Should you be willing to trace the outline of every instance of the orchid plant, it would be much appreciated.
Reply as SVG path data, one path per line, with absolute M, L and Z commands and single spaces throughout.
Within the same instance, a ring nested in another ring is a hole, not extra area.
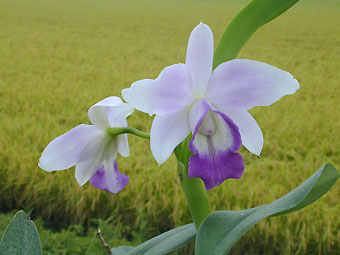
M 188 43 L 185 64 L 175 64 L 164 68 L 156 79 L 145 79 L 137 81 L 121 92 L 126 104 L 117 96 L 108 97 L 89 108 L 88 115 L 92 125 L 81 124 L 55 139 L 44 149 L 38 165 L 47 172 L 66 169 L 76 165 L 75 176 L 78 183 L 83 186 L 88 180 L 95 187 L 113 193 L 121 191 L 128 183 L 129 177 L 119 172 L 117 166 L 117 153 L 124 157 L 129 156 L 128 133 L 143 138 L 150 139 L 150 146 L 152 154 L 159 165 L 163 164 L 174 151 L 178 161 L 178 174 L 187 200 L 193 223 L 166 232 L 136 247 L 121 246 L 116 248 L 108 249 L 108 253 L 120 255 L 147 254 L 166 254 L 177 249 L 196 237 L 195 254 L 226 254 L 235 242 L 255 224 L 265 217 L 282 215 L 301 209 L 318 199 L 331 188 L 339 176 L 338 171 L 329 163 L 323 166 L 303 184 L 284 196 L 272 203 L 241 211 L 219 211 L 211 213 L 206 191 L 214 188 L 230 178 L 241 179 L 245 167 L 242 157 L 238 152 L 241 145 L 255 155 L 260 156 L 264 141 L 260 127 L 248 111 L 255 106 L 269 106 L 285 96 L 294 94 L 300 87 L 298 81 L 289 73 L 265 63 L 244 59 L 234 59 L 244 44 L 257 29 L 291 7 L 298 0 L 253 0 L 238 14 L 226 29 L 215 51 L 214 46 L 213 34 L 208 25 L 201 23 L 196 26 L 191 33 Z M 134 112 L 134 108 L 154 116 L 150 134 L 128 126 L 126 118 Z M 0 250 L 15 245 L 5 234 Z M 25 217 L 21 212 L 11 223 L 6 233 L 11 231 L 11 224 L 18 224 L 18 217 Z M 36 231 L 29 222 L 26 227 Z M 32 249 L 38 249 L 36 243 Z

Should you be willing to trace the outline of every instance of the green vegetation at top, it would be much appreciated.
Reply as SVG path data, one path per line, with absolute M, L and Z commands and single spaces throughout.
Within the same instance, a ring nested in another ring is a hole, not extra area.
M 191 30 L 201 21 L 208 24 L 213 30 L 216 42 L 221 36 L 227 23 L 245 4 L 237 1 L 125 1 L 111 0 L 85 1 L 0 0 L 0 149 L 0 210 L 5 211 L 15 208 L 33 210 L 33 215 L 39 215 L 50 225 L 61 227 L 68 224 L 85 223 L 90 224 L 93 218 L 105 219 L 112 215 L 112 228 L 123 229 L 124 235 L 139 231 L 143 237 L 149 237 L 170 228 L 191 222 L 190 217 L 177 176 L 176 164 L 174 156 L 160 168 L 150 154 L 149 141 L 130 136 L 131 157 L 118 159 L 120 171 L 130 176 L 130 183 L 121 193 L 114 195 L 96 189 L 90 185 L 79 187 L 74 178 L 74 169 L 53 173 L 47 173 L 37 167 L 41 152 L 50 141 L 80 123 L 88 123 L 87 109 L 100 100 L 111 95 L 120 95 L 121 89 L 129 87 L 133 81 L 146 78 L 155 78 L 164 67 L 179 62 L 184 62 L 187 42 Z M 257 31 L 237 57 L 262 61 L 291 72 L 300 82 L 301 88 L 295 95 L 286 97 L 269 107 L 260 107 L 250 110 L 263 130 L 265 141 L 262 155 L 260 159 L 241 149 L 247 166 L 242 180 L 229 180 L 208 193 L 213 210 L 240 210 L 271 202 L 300 184 L 325 162 L 329 161 L 339 168 L 340 143 L 339 138 L 340 123 L 339 114 L 340 46 L 338 37 L 340 25 L 340 5 L 333 1 L 318 1 L 301 1 L 285 14 Z M 331 254 L 340 249 L 339 187 L 335 186 L 323 199 L 302 211 L 288 216 L 261 221 L 231 251 L 235 254 L 253 253 L 270 254 Z M 150 117 L 138 112 L 129 119 L 129 126 L 148 132 L 151 124 Z

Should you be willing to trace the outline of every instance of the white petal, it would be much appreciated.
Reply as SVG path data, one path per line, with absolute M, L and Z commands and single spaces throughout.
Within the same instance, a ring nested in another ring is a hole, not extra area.
M 77 181 L 81 186 L 85 184 L 95 173 L 102 165 L 106 156 L 109 155 L 108 150 L 112 153 L 110 149 L 114 143 L 112 140 L 110 141 L 107 135 L 105 133 L 101 136 L 93 139 L 87 144 L 83 150 L 80 155 L 79 160 L 76 166 L 75 176 Z
M 118 97 L 113 96 L 105 99 L 97 103 L 89 109 L 88 114 L 90 121 L 95 125 L 105 131 L 109 127 L 122 126 L 127 116 L 131 115 L 133 111 L 133 107 L 130 105 L 122 102 L 122 100 Z
M 107 117 L 110 127 L 126 127 L 127 125 L 126 118 L 134 112 L 134 109 L 132 105 L 125 103 L 123 103 L 123 104 L 117 107 L 107 107 L 106 110 Z
M 189 117 L 188 108 L 179 112 L 164 116 L 158 116 L 157 114 L 152 124 L 150 141 L 152 154 L 158 163 L 160 165 L 166 161 L 170 156 L 173 151 L 177 145 L 181 142 L 189 135 L 190 131 L 189 121 Z
M 96 137 L 102 133 L 96 126 L 90 125 L 81 124 L 62 135 L 56 138 L 51 142 L 47 146 L 44 150 L 41 157 L 39 161 L 39 167 L 47 171 L 63 170 L 71 167 L 77 163 L 79 156 L 81 152 L 88 143 L 95 137 Z
M 105 129 L 110 126 L 108 120 L 106 111 L 107 107 L 116 107 L 122 105 L 122 100 L 118 97 L 113 96 L 104 99 L 92 106 L 88 111 L 88 115 L 91 122 L 93 124 L 101 128 L 103 127 Z
M 133 83 L 130 88 L 124 89 L 122 92 L 122 97 L 137 109 L 151 115 L 155 114 L 164 115 L 179 111 L 192 102 L 192 84 L 188 68 L 183 64 L 174 64 L 176 65 L 169 66 L 164 69 L 156 80 L 145 79 Z
M 214 44 L 213 35 L 211 29 L 205 24 L 201 23 L 195 27 L 190 36 L 187 49 L 186 64 L 189 68 L 191 75 L 195 92 L 193 93 L 196 95 L 204 95 L 208 81 L 212 71 L 213 58 L 214 48 Z
M 130 155 L 128 142 L 128 138 L 127 134 L 121 134 L 123 135 L 119 135 L 114 139 L 116 139 L 117 149 L 121 156 L 122 155 L 124 157 L 128 157 Z
M 229 116 L 232 120 L 238 127 L 241 135 L 242 144 L 252 153 L 258 156 L 260 156 L 264 141 L 262 132 L 259 126 L 256 121 L 252 116 L 251 114 L 245 111 L 243 112 L 236 112 L 228 113 Z
M 209 81 L 208 90 L 205 98 L 216 107 L 219 111 L 229 111 L 233 109 L 238 110 L 247 110 L 255 106 L 266 106 L 270 105 L 286 95 L 294 94 L 299 88 L 299 84 L 290 73 L 264 63 L 260 62 L 243 59 L 236 59 L 224 63 L 218 66 L 214 71 Z
M 130 104 L 135 108 L 140 111 L 148 113 L 151 115 L 154 113 L 153 107 L 152 102 L 153 104 L 153 100 L 150 100 L 151 97 L 155 86 L 155 81 L 151 79 L 143 79 L 145 80 L 140 80 L 133 83 L 132 84 L 130 88 L 123 89 L 121 93 L 124 100 Z

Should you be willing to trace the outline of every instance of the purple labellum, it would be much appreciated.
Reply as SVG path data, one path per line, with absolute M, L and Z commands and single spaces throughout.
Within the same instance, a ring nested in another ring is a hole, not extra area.
M 244 166 L 242 156 L 236 152 L 242 144 L 240 134 L 238 129 L 231 119 L 221 112 L 210 110 L 208 105 L 206 103 L 207 109 L 196 126 L 192 139 L 188 148 L 196 154 L 190 157 L 188 173 L 188 177 L 199 177 L 204 181 L 206 189 L 209 190 L 217 186 L 227 179 L 232 178 L 240 179 L 244 170 Z M 217 125 L 215 134 L 203 135 L 199 133 L 205 119 L 208 114 L 213 115 L 213 119 L 222 120 L 218 123 L 224 123 L 225 126 Z M 222 132 L 222 135 L 227 136 L 228 140 L 219 140 L 218 137 L 213 137 L 219 135 L 219 132 Z M 199 146 L 195 147 L 195 139 L 200 139 Z M 229 132 L 225 132 L 226 129 Z
M 90 184 L 99 189 L 107 191 L 113 193 L 117 193 L 123 189 L 128 183 L 129 181 L 129 177 L 119 172 L 116 161 L 115 163 L 114 161 L 113 167 L 111 167 L 106 164 L 105 164 L 94 174 L 90 180 Z

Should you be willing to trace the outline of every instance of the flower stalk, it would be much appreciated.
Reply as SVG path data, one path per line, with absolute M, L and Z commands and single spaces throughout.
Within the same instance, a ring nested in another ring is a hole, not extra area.
M 150 139 L 150 133 L 143 132 L 135 128 L 131 127 L 116 127 L 112 128 L 107 128 L 107 133 L 112 136 L 115 136 L 127 133 L 129 133 L 142 138 L 146 139 Z
M 203 181 L 199 178 L 193 177 L 195 178 L 187 178 L 188 172 L 186 168 L 185 168 L 184 164 L 179 161 L 177 161 L 178 172 L 180 180 L 181 185 L 183 189 L 193 221 L 197 230 L 202 222 L 210 213 L 210 206 L 207 194 L 204 185 Z
M 181 144 L 177 146 L 174 152 L 177 158 L 177 163 L 178 173 L 181 185 L 183 189 L 185 196 L 189 209 L 191 215 L 194 223 L 197 230 L 203 221 L 210 213 L 210 205 L 205 187 L 203 181 L 199 178 L 194 177 L 189 179 L 188 174 L 188 168 L 189 158 L 193 153 L 189 150 L 188 145 L 191 139 L 191 135 L 189 135 Z

